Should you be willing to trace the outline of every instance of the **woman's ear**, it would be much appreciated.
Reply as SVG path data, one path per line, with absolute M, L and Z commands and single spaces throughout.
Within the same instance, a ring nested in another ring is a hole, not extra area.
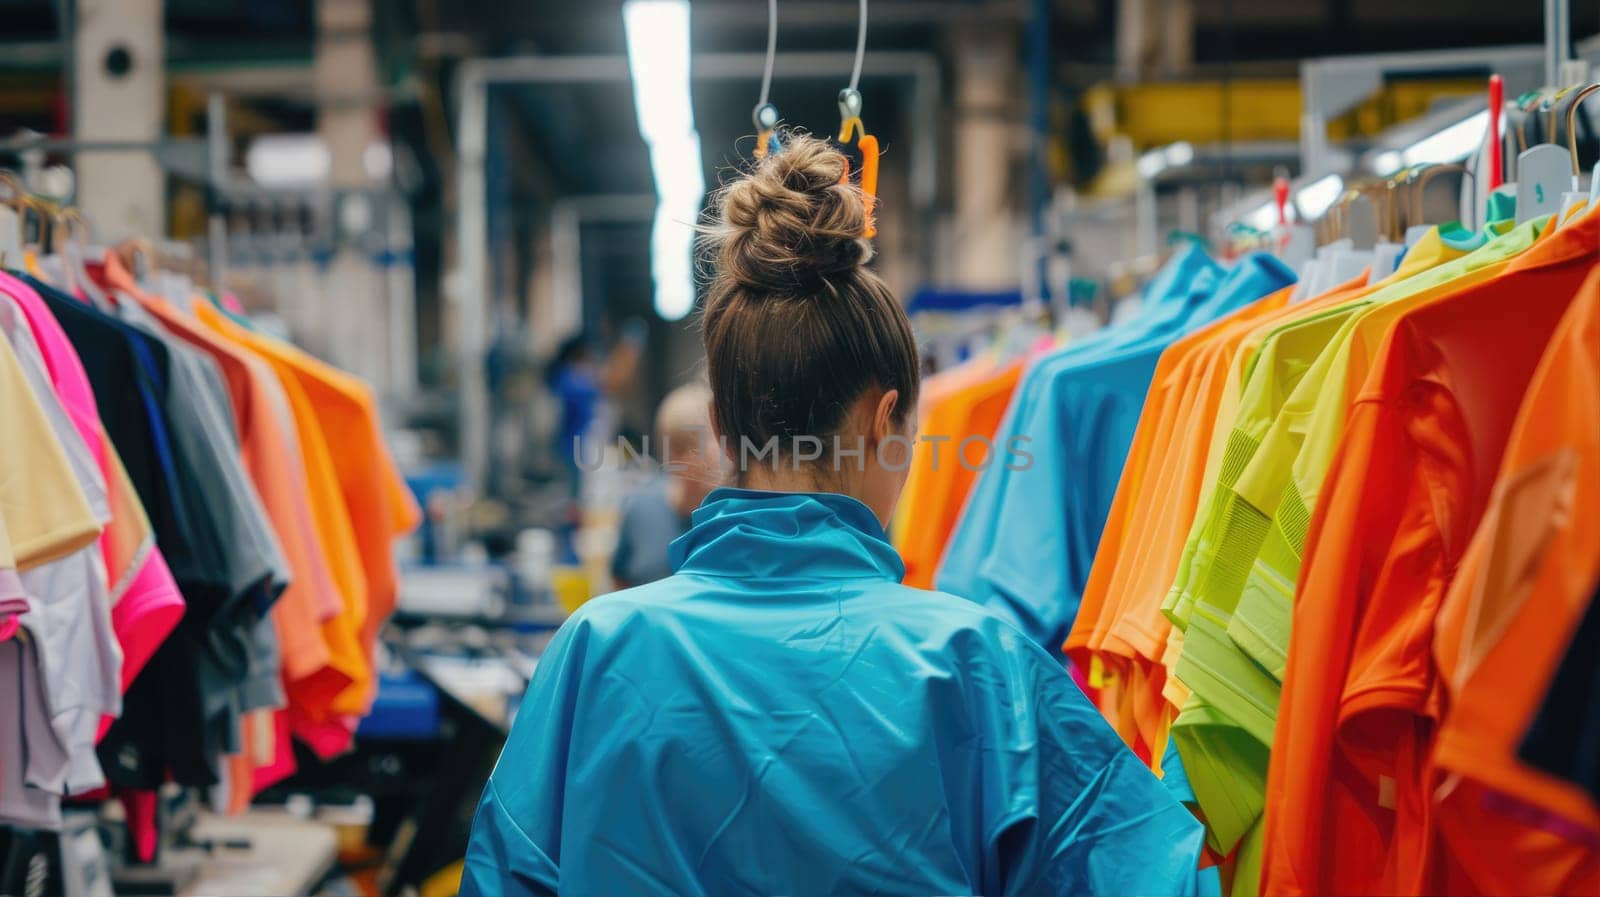
M 899 399 L 899 390 L 890 388 L 881 395 L 874 410 L 869 437 L 875 445 L 881 443 L 890 436 L 901 435 L 894 421 L 894 415 Z

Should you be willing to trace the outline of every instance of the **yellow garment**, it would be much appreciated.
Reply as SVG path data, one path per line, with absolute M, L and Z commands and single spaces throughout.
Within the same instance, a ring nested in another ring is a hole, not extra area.
M 9 533 L 9 545 L 0 556 L 0 568 L 28 569 L 68 555 L 95 541 L 102 529 L 77 481 L 62 448 L 8 341 L 0 339 L 0 514 Z

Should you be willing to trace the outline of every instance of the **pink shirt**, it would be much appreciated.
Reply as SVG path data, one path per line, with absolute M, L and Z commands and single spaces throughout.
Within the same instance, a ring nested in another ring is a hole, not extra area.
M 122 685 L 124 691 L 176 625 L 186 607 L 176 583 L 159 549 L 152 545 L 142 555 L 125 585 L 113 582 L 115 603 L 112 610 L 113 628 L 123 652 Z M 28 284 L 0 271 L 0 291 L 12 299 L 21 310 L 38 345 L 55 392 L 108 482 L 115 476 L 111 459 L 106 452 L 102 424 L 89 380 L 76 351 L 40 296 Z M 105 533 L 100 538 L 110 560 L 110 547 Z

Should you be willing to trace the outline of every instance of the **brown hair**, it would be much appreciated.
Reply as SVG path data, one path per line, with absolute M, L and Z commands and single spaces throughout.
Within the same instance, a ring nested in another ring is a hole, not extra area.
M 861 191 L 846 180 L 847 158 L 821 139 L 797 134 L 788 136 L 780 152 L 769 155 L 723 187 L 716 196 L 706 242 L 714 268 L 701 325 L 717 427 L 735 453 L 745 438 L 759 448 L 777 437 L 780 453 L 792 448 L 794 437 L 811 436 L 824 440 L 823 460 L 831 457 L 832 440 L 851 405 L 870 387 L 899 391 L 893 417 L 901 423 L 916 404 L 920 379 L 916 342 L 904 309 L 869 264 L 873 247 L 864 237 L 868 215 Z

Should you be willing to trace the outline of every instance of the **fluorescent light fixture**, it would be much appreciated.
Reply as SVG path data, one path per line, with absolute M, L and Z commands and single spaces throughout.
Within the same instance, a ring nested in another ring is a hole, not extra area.
M 1468 118 L 1447 127 L 1414 143 L 1399 153 L 1405 166 L 1456 162 L 1471 156 L 1483 146 L 1488 122 L 1488 110 L 1484 109 Z
M 1155 178 L 1167 167 L 1165 152 L 1161 149 L 1153 149 L 1142 154 L 1135 163 L 1136 170 L 1140 177 L 1147 180 Z
M 1344 190 L 1344 183 L 1342 177 L 1336 174 L 1329 174 L 1309 184 L 1295 194 L 1295 204 L 1303 220 L 1314 220 L 1322 216 Z
M 700 142 L 695 128 L 690 88 L 690 13 L 688 0 L 628 0 L 622 5 L 626 40 L 640 134 L 649 148 L 657 201 L 651 239 L 651 255 L 655 310 L 665 320 L 680 320 L 692 309 L 695 296 L 694 231 L 705 189 Z
M 1399 171 L 1404 165 L 1404 158 L 1401 152 L 1396 150 L 1389 150 L 1380 153 L 1374 158 L 1373 163 L 1374 172 L 1381 176 L 1389 176 Z
M 1152 180 L 1168 168 L 1186 165 L 1193 161 L 1195 154 L 1193 146 L 1189 143 L 1180 141 L 1166 146 L 1152 149 L 1144 153 L 1136 160 L 1135 168 L 1140 177 L 1146 180 Z
M 307 187 L 326 183 L 331 175 L 332 160 L 327 144 L 318 133 L 287 133 L 283 134 L 264 134 L 254 139 L 246 152 L 246 170 L 251 179 L 260 185 L 268 187 Z M 386 181 L 394 169 L 390 145 L 382 140 L 367 145 L 362 156 L 363 168 L 370 181 Z
M 314 133 L 292 134 L 265 134 L 254 139 L 246 152 L 246 170 L 252 180 L 265 187 L 299 186 L 325 182 L 331 171 L 331 158 L 328 148 L 320 136 Z

